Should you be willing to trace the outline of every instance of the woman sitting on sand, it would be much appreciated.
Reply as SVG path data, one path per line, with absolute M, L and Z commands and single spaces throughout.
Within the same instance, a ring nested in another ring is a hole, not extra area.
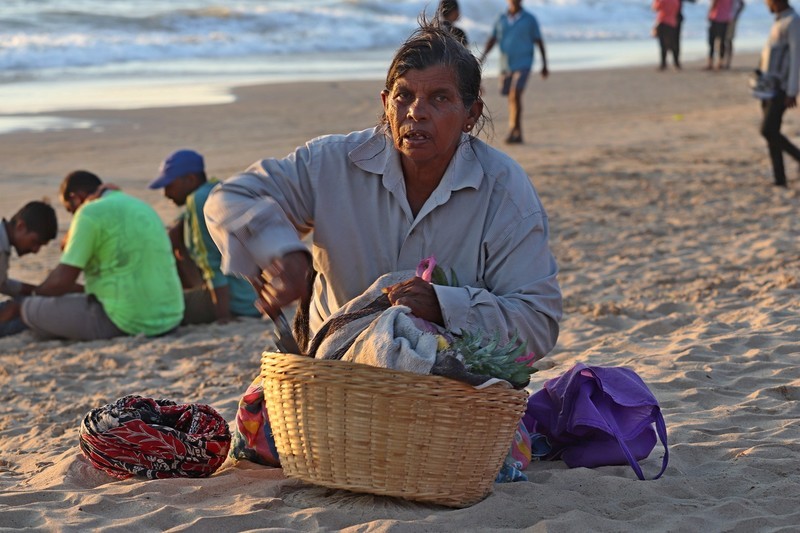
M 539 358 L 548 353 L 556 343 L 562 304 L 555 261 L 548 245 L 548 218 L 526 173 L 514 160 L 475 137 L 485 120 L 484 105 L 480 97 L 481 69 L 477 59 L 437 22 L 422 19 L 418 30 L 395 52 L 382 93 L 383 115 L 380 125 L 363 131 L 316 138 L 283 159 L 265 159 L 219 185 L 211 194 L 205 209 L 208 226 L 223 255 L 223 270 L 261 280 L 259 306 L 272 317 L 294 300 L 310 298 L 310 329 L 313 334 L 328 316 L 360 294 L 384 273 L 415 269 L 423 258 L 435 255 L 437 262 L 454 270 L 461 287 L 435 285 L 413 276 L 386 289 L 391 304 L 408 306 L 413 314 L 457 333 L 477 329 L 499 333 L 501 342 L 507 342 L 516 333 Z M 313 231 L 311 253 L 298 237 Z M 306 280 L 314 269 L 318 274 L 311 290 Z

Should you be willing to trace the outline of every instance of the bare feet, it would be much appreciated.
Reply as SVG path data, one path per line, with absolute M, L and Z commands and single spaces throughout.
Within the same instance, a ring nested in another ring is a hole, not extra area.
M 6 322 L 11 320 L 20 316 L 20 306 L 18 302 L 14 301 L 8 301 L 4 306 L 0 306 L 0 322 Z
M 512 130 L 506 138 L 505 141 L 506 144 L 519 144 L 523 143 L 521 132 Z

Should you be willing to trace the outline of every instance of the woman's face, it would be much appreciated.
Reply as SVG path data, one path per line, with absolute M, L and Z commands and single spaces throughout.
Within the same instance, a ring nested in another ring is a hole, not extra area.
M 404 163 L 412 163 L 417 166 L 431 164 L 448 165 L 460 141 L 461 134 L 471 129 L 482 111 L 480 102 L 475 102 L 470 109 L 465 108 L 458 89 L 455 72 L 450 66 L 436 65 L 420 70 L 412 69 L 397 79 L 391 91 L 384 90 L 381 94 L 385 113 L 395 145 L 404 158 Z

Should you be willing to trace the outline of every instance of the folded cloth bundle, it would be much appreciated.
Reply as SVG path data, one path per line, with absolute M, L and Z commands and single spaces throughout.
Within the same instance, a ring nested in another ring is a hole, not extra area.
M 230 431 L 224 418 L 210 406 L 201 404 L 177 404 L 171 400 L 145 398 L 140 396 L 131 395 L 91 411 L 83 419 L 80 430 L 80 448 L 94 466 L 117 478 L 123 479 L 137 474 L 151 479 L 175 477 L 208 477 L 225 461 L 231 441 Z

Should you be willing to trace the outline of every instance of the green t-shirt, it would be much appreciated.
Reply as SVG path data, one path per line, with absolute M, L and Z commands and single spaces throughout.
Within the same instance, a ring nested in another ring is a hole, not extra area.
M 149 205 L 142 201 L 118 191 L 107 191 L 99 199 L 86 203 L 77 211 L 70 227 L 69 238 L 60 262 L 84 270 L 85 292 L 95 295 L 114 324 L 128 334 L 158 335 L 176 327 L 182 320 L 184 309 L 183 293 L 169 239 L 159 216 Z

